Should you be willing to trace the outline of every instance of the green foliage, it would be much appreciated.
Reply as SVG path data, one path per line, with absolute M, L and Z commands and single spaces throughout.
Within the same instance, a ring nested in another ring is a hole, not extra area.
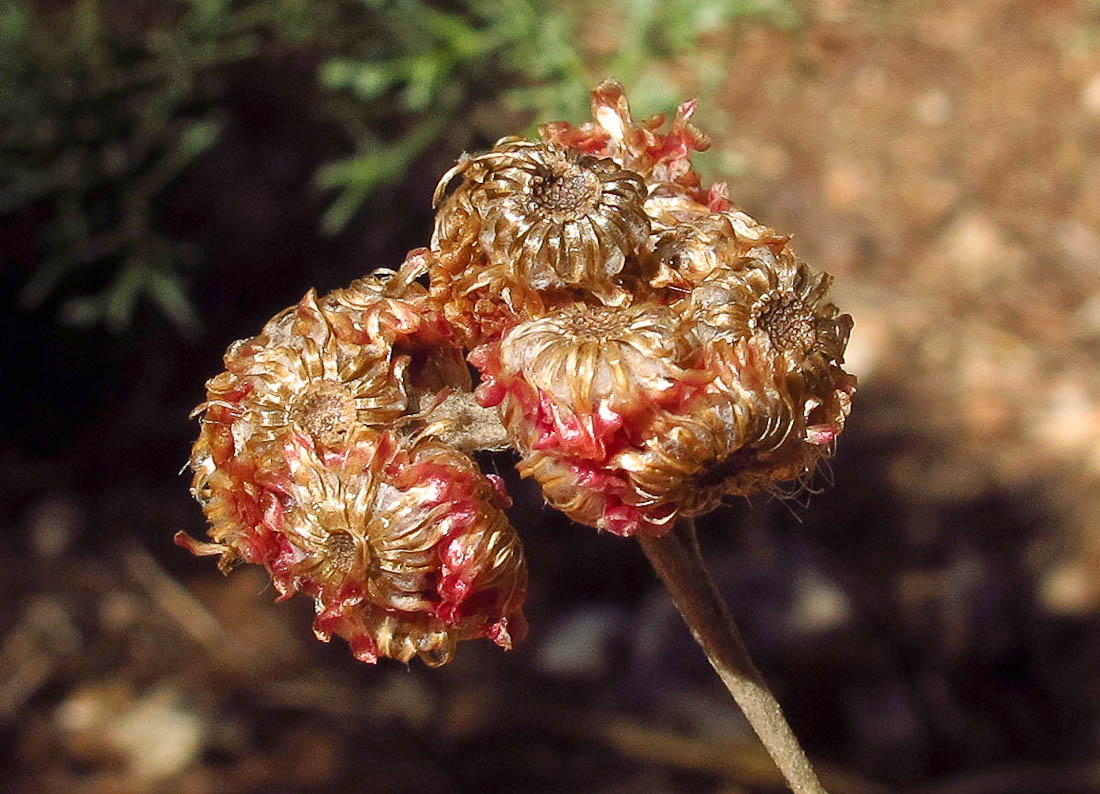
M 419 0 L 361 0 L 377 13 L 384 41 L 367 41 L 353 56 L 330 59 L 320 69 L 320 80 L 329 89 L 347 92 L 366 103 L 378 103 L 406 117 L 408 127 L 391 142 L 365 136 L 356 156 L 321 171 L 320 185 L 339 194 L 324 217 L 324 227 L 331 232 L 342 228 L 371 192 L 402 174 L 409 163 L 444 130 L 464 146 L 474 119 L 483 118 L 478 105 L 501 106 L 522 121 L 587 117 L 587 90 L 603 77 L 611 74 L 628 86 L 639 109 L 668 108 L 678 99 L 676 87 L 666 78 L 667 59 L 686 54 L 704 38 L 743 18 L 755 19 L 790 29 L 800 20 L 791 0 L 620 0 L 600 5 L 542 0 L 461 0 L 447 4 L 447 13 Z M 583 31 L 597 21 L 618 38 L 609 54 L 585 49 Z M 505 128 L 476 130 L 491 138 L 504 133 Z
M 256 57 L 265 34 L 317 44 L 329 18 L 315 12 L 325 4 L 294 0 L 237 3 L 221 0 L 114 5 L 108 0 L 79 0 L 51 12 L 38 10 L 30 0 L 0 0 L 0 157 L 0 216 L 25 209 L 46 214 L 40 259 L 18 295 L 26 309 L 56 302 L 62 319 L 81 326 L 103 323 L 114 330 L 127 327 L 139 298 L 148 298 L 185 331 L 197 323 L 180 274 L 182 242 L 165 236 L 152 221 L 151 204 L 163 190 L 217 143 L 222 126 L 217 73 L 229 65 Z
M 191 106 L 202 89 L 199 76 L 215 66 L 250 56 L 256 45 L 245 31 L 224 27 L 215 2 L 197 0 L 149 30 L 142 47 L 112 28 L 108 11 L 96 0 L 78 0 L 70 8 L 50 13 L 38 12 L 31 3 L 5 0 L 0 8 L 0 47 L 6 55 L 0 62 L 0 214 L 37 206 L 48 212 L 42 259 L 18 296 L 25 307 L 36 307 L 61 292 L 61 316 L 82 326 L 102 321 L 114 329 L 126 326 L 138 297 L 146 295 L 183 328 L 195 323 L 177 271 L 177 244 L 151 228 L 149 205 L 155 196 L 217 141 L 221 126 L 213 109 L 193 113 Z M 106 276 L 92 272 L 105 262 L 115 265 Z M 75 284 L 91 286 L 94 291 L 73 294 Z
M 317 184 L 335 196 L 321 222 L 325 231 L 338 232 L 375 190 L 400 180 L 411 162 L 445 133 L 452 148 L 519 129 L 537 119 L 587 117 L 587 90 L 601 77 L 612 74 L 626 84 L 641 111 L 669 108 L 679 93 L 664 75 L 669 59 L 691 57 L 699 42 L 742 17 L 784 27 L 798 22 L 790 0 L 608 0 L 604 5 L 546 0 L 458 0 L 444 4 L 413 0 L 151 0 L 132 4 L 115 0 L 77 0 L 45 10 L 31 0 L 0 0 L 0 216 L 28 212 L 44 230 L 38 259 L 18 295 L 24 308 L 56 305 L 64 321 L 126 328 L 139 301 L 149 300 L 184 330 L 196 324 L 182 276 L 187 240 L 175 240 L 158 228 L 151 208 L 157 197 L 218 142 L 226 118 L 221 91 L 226 68 L 270 52 L 304 52 L 318 63 L 318 115 L 335 118 L 355 153 L 318 171 Z M 726 73 L 711 63 L 709 83 L 714 86 Z M 590 33 L 593 26 L 614 41 Z

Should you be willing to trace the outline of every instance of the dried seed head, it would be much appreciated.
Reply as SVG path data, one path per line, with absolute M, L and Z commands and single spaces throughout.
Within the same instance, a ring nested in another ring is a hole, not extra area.
M 330 312 L 330 320 L 341 338 L 360 344 L 386 344 L 402 349 L 437 349 L 441 347 L 455 347 L 453 330 L 446 321 L 433 307 L 427 288 L 415 280 L 430 271 L 433 261 L 432 254 L 425 248 L 411 250 L 398 271 L 378 271 L 379 275 L 356 279 L 349 287 L 335 290 L 321 300 L 322 307 Z
M 181 537 L 179 541 L 197 554 L 219 554 L 223 571 L 239 560 L 265 565 L 282 595 L 304 592 L 318 603 L 317 636 L 344 635 L 359 658 L 370 661 L 384 655 L 406 660 L 417 654 L 433 665 L 448 660 L 457 641 L 483 635 L 506 646 L 523 631 L 522 602 L 527 579 L 518 538 L 501 511 L 500 493 L 468 457 L 431 439 L 435 425 L 427 424 L 416 436 L 400 435 L 382 426 L 411 428 L 429 421 L 414 414 L 441 399 L 441 390 L 469 387 L 469 373 L 445 321 L 431 308 L 427 291 L 413 280 L 426 266 L 417 253 L 398 273 L 363 280 L 318 300 L 311 290 L 299 305 L 277 315 L 258 337 L 233 344 L 226 356 L 226 371 L 208 382 L 208 399 L 195 411 L 202 414 L 201 433 L 192 451 L 193 491 L 209 519 L 212 544 Z
M 805 484 L 819 461 L 831 451 L 830 441 L 839 434 L 849 411 L 854 380 L 834 366 L 826 379 L 811 381 L 800 374 L 787 374 L 770 351 L 761 351 L 753 341 L 742 339 L 734 343 L 720 341 L 707 346 L 707 368 L 718 375 L 703 392 L 677 411 L 656 416 L 639 444 L 620 453 L 609 462 L 622 471 L 629 484 L 624 500 L 639 507 L 641 514 L 673 508 L 678 515 L 697 515 L 715 509 L 726 496 L 767 492 L 783 495 L 793 482 L 795 489 Z
M 538 291 L 572 289 L 587 291 L 605 303 L 622 304 L 625 295 L 615 279 L 628 261 L 645 243 L 651 227 L 643 208 L 647 189 L 641 177 L 618 166 L 614 161 L 581 154 L 577 151 L 516 138 L 504 138 L 488 153 L 464 160 L 442 178 L 436 194 L 437 204 L 450 181 L 461 173 L 466 181 L 440 206 L 432 249 L 446 254 L 466 246 L 477 246 L 488 266 L 505 265 L 516 281 Z M 479 259 L 476 250 L 468 259 L 476 265 Z
M 227 410 L 236 455 L 259 461 L 279 453 L 280 439 L 292 429 L 312 435 L 319 444 L 331 446 L 339 443 L 354 424 L 383 425 L 404 414 L 409 404 L 404 381 L 408 358 L 392 355 L 392 349 L 381 342 L 362 344 L 342 339 L 335 333 L 333 311 L 322 309 L 312 289 L 299 304 L 275 317 L 258 337 L 232 345 L 225 358 L 226 371 L 207 383 L 208 400 L 196 409 L 197 414 L 219 405 Z
M 457 641 L 490 635 L 499 641 L 510 624 L 514 633 L 523 623 L 521 607 L 526 587 L 526 571 L 518 538 L 501 511 L 493 488 L 467 457 L 430 440 L 403 441 L 391 435 L 366 431 L 337 456 L 324 456 L 303 436 L 290 439 L 287 450 L 292 476 L 280 530 L 293 549 L 271 564 L 275 583 L 284 593 L 303 592 L 317 600 L 319 635 L 339 634 L 349 640 L 359 657 L 371 662 L 380 654 L 405 661 L 418 654 L 431 665 L 448 660 Z
M 838 315 L 838 309 L 825 299 L 833 278 L 825 274 L 813 274 L 805 263 L 785 249 L 778 256 L 770 248 L 754 248 L 745 256 L 712 269 L 691 293 L 688 313 L 694 323 L 694 330 L 703 340 L 750 338 L 783 359 L 787 372 L 802 370 L 822 371 L 831 363 L 841 363 L 852 323 L 849 315 Z
M 765 491 L 781 493 L 788 483 L 804 483 L 844 426 L 855 381 L 840 368 L 851 320 L 825 301 L 830 278 L 813 274 L 775 238 L 780 256 L 767 246 L 749 247 L 723 216 L 710 221 L 726 232 L 716 233 L 707 227 L 677 230 L 664 242 L 677 245 L 683 259 L 671 273 L 683 297 L 667 306 L 645 301 L 624 309 L 575 305 L 515 326 L 498 345 L 487 345 L 470 356 L 484 376 L 479 393 L 487 404 L 499 404 L 503 423 L 523 456 L 519 471 L 539 481 L 548 502 L 578 521 L 621 534 L 662 533 L 681 515 L 696 515 L 715 508 L 725 496 Z M 719 237 L 703 246 L 703 232 Z M 749 254 L 730 260 L 719 253 Z
M 323 304 L 331 309 L 340 333 L 346 338 L 362 340 L 367 346 L 380 339 L 395 362 L 403 362 L 403 383 L 407 400 L 405 415 L 421 412 L 433 403 L 437 395 L 444 390 L 469 391 L 472 387 L 470 376 L 455 330 L 434 307 L 425 289 L 415 283 L 415 297 L 407 296 L 381 299 L 375 295 L 372 282 L 360 279 L 347 288 L 334 291 L 323 299 Z
M 507 648 L 526 631 L 522 608 L 528 577 L 518 536 L 503 514 L 500 493 L 467 456 L 427 438 L 402 439 L 390 433 L 361 428 L 337 451 L 320 449 L 306 434 L 292 433 L 285 441 L 284 457 L 289 463 L 289 477 L 275 481 L 233 479 L 234 462 L 197 473 L 204 481 L 199 497 L 211 521 L 215 543 L 200 543 L 184 536 L 179 541 L 197 554 L 220 554 L 228 563 L 238 558 L 265 565 L 283 598 L 300 592 L 315 599 L 318 615 L 314 631 L 325 641 L 335 634 L 348 640 L 358 658 L 373 663 L 380 655 L 407 661 L 418 654 L 430 665 L 448 662 L 458 641 L 485 636 Z
M 558 411 L 583 417 L 603 410 L 629 415 L 646 405 L 667 400 L 669 391 L 683 376 L 683 367 L 691 353 L 691 340 L 681 332 L 679 319 L 665 307 L 648 303 L 622 309 L 577 303 L 516 327 L 503 338 L 500 345 L 501 375 L 504 382 L 518 378 L 541 394 L 552 398 Z

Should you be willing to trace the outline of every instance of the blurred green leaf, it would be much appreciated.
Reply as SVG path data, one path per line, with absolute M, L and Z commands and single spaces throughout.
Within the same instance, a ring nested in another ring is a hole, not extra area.
M 178 277 L 170 271 L 171 262 L 164 262 L 161 267 L 150 270 L 147 275 L 147 291 L 157 306 L 183 330 L 192 333 L 199 327 L 199 321 Z
M 636 83 L 642 66 L 651 49 L 654 23 L 657 17 L 658 0 L 628 0 L 623 7 L 626 12 L 619 50 L 616 56 L 609 65 L 609 71 L 625 84 L 632 85 Z
M 219 139 L 224 125 L 220 122 L 209 118 L 192 122 L 181 132 L 177 141 L 172 159 L 172 164 L 176 169 L 181 170 L 185 168 L 214 145 Z
M 135 304 L 147 275 L 143 262 L 132 260 L 127 263 L 104 293 L 102 299 L 102 313 L 104 322 L 110 330 L 118 331 L 128 325 L 133 313 Z
M 447 72 L 448 63 L 444 58 L 423 56 L 410 59 L 406 62 L 406 88 L 403 95 L 405 105 L 409 110 L 418 111 L 423 111 L 431 105 L 437 90 Z
M 76 0 L 73 9 L 73 28 L 76 39 L 87 53 L 104 54 L 100 52 L 103 45 L 104 28 L 98 0 Z
M 0 45 L 5 48 L 12 47 L 22 44 L 26 37 L 29 25 L 29 13 L 15 0 L 4 0 L 0 5 Z M 12 50 L 5 49 L 4 61 L 11 56 Z
M 322 167 L 317 174 L 317 183 L 321 188 L 338 191 L 338 195 L 322 217 L 322 231 L 331 234 L 340 232 L 368 196 L 380 186 L 396 181 L 407 169 L 412 159 L 435 138 L 444 125 L 440 118 L 423 121 L 396 144 L 376 145 L 354 157 Z
M 200 25 L 210 25 L 221 19 L 225 16 L 227 10 L 228 0 L 192 0 L 191 4 L 196 23 Z

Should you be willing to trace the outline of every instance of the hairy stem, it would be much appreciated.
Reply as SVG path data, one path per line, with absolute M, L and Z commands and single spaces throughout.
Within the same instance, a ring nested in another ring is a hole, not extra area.
M 659 538 L 638 536 L 642 547 L 697 641 L 795 794 L 827 794 L 783 715 L 781 707 L 752 661 L 729 611 L 703 563 L 693 521 L 681 520 L 671 532 Z

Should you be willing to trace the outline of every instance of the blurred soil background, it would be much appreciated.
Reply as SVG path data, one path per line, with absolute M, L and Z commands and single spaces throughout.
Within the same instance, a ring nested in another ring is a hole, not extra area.
M 697 161 L 709 178 L 727 178 L 735 204 L 794 238 L 800 255 L 838 278 L 833 299 L 856 320 L 847 367 L 861 378 L 853 417 L 817 493 L 797 504 L 761 498 L 734 504 L 700 522 L 704 550 L 757 659 L 834 794 L 1028 794 L 1100 792 L 1100 7 L 1095 0 L 896 2 L 697 0 L 560 3 L 520 0 L 429 5 L 408 0 L 42 0 L 0 1 L 0 331 L 5 415 L 0 443 L 0 791 L 87 794 L 283 792 L 771 792 L 782 786 L 633 544 L 572 525 L 548 510 L 503 454 L 482 461 L 507 478 L 532 574 L 529 640 L 513 653 L 467 642 L 448 668 L 356 663 L 340 641 L 326 646 L 310 637 L 311 605 L 301 598 L 278 605 L 261 571 L 244 566 L 226 579 L 170 542 L 177 529 L 201 537 L 205 523 L 180 474 L 198 425 L 187 418 L 230 340 L 248 336 L 312 285 L 326 292 L 428 241 L 434 182 L 460 154 L 552 118 L 587 119 L 587 89 L 605 74 L 625 82 L 639 117 L 699 96 L 698 122 L 715 142 Z

